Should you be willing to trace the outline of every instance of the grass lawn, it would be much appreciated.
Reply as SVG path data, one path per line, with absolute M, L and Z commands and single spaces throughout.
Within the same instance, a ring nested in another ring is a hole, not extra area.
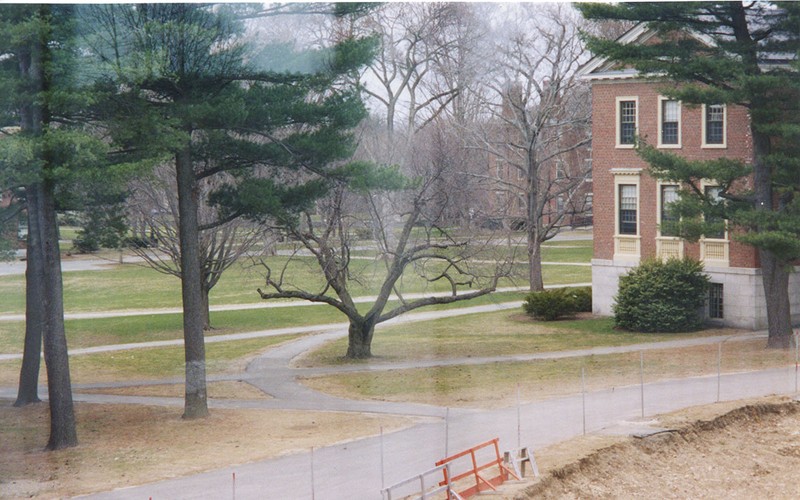
M 74 356 L 70 356 L 70 371 L 71 379 L 74 384 L 85 384 L 103 382 L 118 382 L 136 380 L 149 380 L 183 376 L 185 368 L 183 345 L 158 348 L 136 349 L 132 350 Z M 248 360 L 263 350 L 280 343 L 295 339 L 298 335 L 280 336 L 206 344 L 207 374 L 236 373 L 243 371 Z M 0 361 L 0 386 L 15 386 L 18 382 L 21 360 Z M 40 384 L 46 383 L 46 373 L 42 364 L 40 375 Z
M 110 258 L 107 270 L 64 272 L 64 299 L 66 312 L 77 312 L 181 307 L 180 282 L 177 278 L 159 273 L 143 265 L 128 264 L 120 265 Z M 255 289 L 264 286 L 264 267 L 244 262 L 240 265 L 235 265 L 225 272 L 217 286 L 211 291 L 211 304 L 233 304 L 256 303 L 261 300 Z M 0 277 L 0 314 L 20 314 L 24 312 L 24 298 L 25 281 L 23 275 Z M 545 261 L 572 263 L 588 263 L 591 255 L 591 242 L 577 241 L 543 247 L 543 257 Z M 353 284 L 352 292 L 355 296 L 376 294 L 379 285 L 377 278 L 382 270 L 382 262 L 356 259 L 353 264 L 352 274 L 361 278 L 361 282 Z M 591 269 L 585 266 L 549 266 L 544 267 L 544 280 L 546 284 L 565 284 L 591 281 Z M 322 287 L 321 276 L 314 260 L 310 258 L 298 258 L 286 271 L 292 282 L 304 287 Z M 405 292 L 446 291 L 448 285 L 442 281 L 430 284 L 423 281 L 410 270 L 400 284 Z M 286 263 L 287 257 L 272 257 L 267 260 L 278 273 Z M 526 264 L 520 263 L 515 267 L 518 276 L 527 276 Z M 500 286 L 510 286 L 507 282 Z
M 633 353 L 536 361 L 450 366 L 416 369 L 365 372 L 310 378 L 304 382 L 314 389 L 347 398 L 414 402 L 447 406 L 488 407 L 515 405 L 518 391 L 522 402 L 581 392 L 581 369 L 585 374 L 587 391 L 639 384 L 640 378 L 640 353 Z M 717 370 L 718 344 L 687 348 L 647 351 L 644 355 L 644 377 L 647 382 L 679 377 L 700 376 L 713 376 Z M 794 354 L 785 351 L 765 349 L 765 339 L 758 339 L 724 344 L 721 368 L 722 373 L 736 372 L 794 365 Z
M 501 311 L 493 313 L 479 314 L 380 328 L 373 339 L 372 352 L 379 360 L 388 362 L 448 358 L 498 356 L 569 350 L 606 346 L 617 346 L 717 334 L 721 330 L 675 334 L 639 334 L 614 330 L 612 318 L 567 320 L 550 322 L 538 322 L 520 312 Z M 346 339 L 341 339 L 325 346 L 306 357 L 303 362 L 307 366 L 315 366 L 342 363 L 341 355 L 346 349 Z
M 68 346 L 72 349 L 103 345 L 177 339 L 182 338 L 182 320 L 180 314 L 160 314 L 154 315 L 69 320 L 65 322 Z M 211 313 L 211 321 L 215 329 L 206 334 L 210 336 L 287 327 L 346 322 L 346 318 L 337 310 L 325 304 L 308 306 L 228 311 L 215 311 Z M 0 321 L 0 353 L 22 353 L 24 331 L 24 321 Z M 426 307 L 419 311 L 469 307 L 486 304 L 522 300 L 524 293 L 499 293 L 453 304 Z M 365 310 L 371 304 L 365 303 L 358 305 Z M 390 302 L 390 306 L 398 303 Z

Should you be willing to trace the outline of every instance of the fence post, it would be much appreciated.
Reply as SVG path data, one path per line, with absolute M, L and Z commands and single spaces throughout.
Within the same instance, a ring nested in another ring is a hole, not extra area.
M 797 393 L 798 391 L 798 367 L 800 364 L 800 330 L 795 330 L 794 333 L 795 355 L 795 383 L 794 392 Z
M 520 389 L 520 385 L 521 384 L 517 383 L 517 448 L 521 448 L 521 406 Z
M 644 372 L 643 365 L 644 367 L 643 358 L 643 352 L 645 351 L 640 351 L 640 389 L 641 411 L 641 416 L 643 419 L 645 415 L 644 406 Z
M 586 399 L 585 376 L 585 367 L 581 366 L 581 382 L 582 404 L 582 419 L 583 435 L 586 435 Z
M 720 342 L 718 347 L 717 372 L 717 395 L 716 402 L 720 402 L 721 384 L 721 366 L 722 346 L 722 342 Z
M 315 493 L 314 462 L 314 449 L 315 448 L 311 447 L 310 462 L 311 487 L 311 496 L 312 500 L 315 500 Z
M 450 411 L 449 406 L 447 409 L 446 407 L 445 424 L 445 456 L 449 456 L 449 415 Z

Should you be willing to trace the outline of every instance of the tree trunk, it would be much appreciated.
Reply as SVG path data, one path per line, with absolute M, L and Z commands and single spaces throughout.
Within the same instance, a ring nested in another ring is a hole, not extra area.
M 791 347 L 792 335 L 792 328 L 789 295 L 789 270 L 787 265 L 779 260 L 771 252 L 761 249 L 759 253 L 762 271 L 762 280 L 765 293 L 768 327 L 768 348 L 774 348 L 787 349 Z
M 346 357 L 352 359 L 366 359 L 371 357 L 371 344 L 374 333 L 374 323 L 370 321 L 364 321 L 356 322 L 351 319 L 348 334 L 348 347 Z
M 530 291 L 541 291 L 544 289 L 542 272 L 541 251 L 541 245 L 538 239 L 538 234 L 532 234 L 528 230 L 528 249 L 527 247 L 529 266 Z
M 210 291 L 204 284 L 202 293 L 203 325 L 203 331 L 213 330 L 210 319 L 210 302 L 209 297 Z
M 26 292 L 25 335 L 23 357 L 19 380 L 18 395 L 13 406 L 18 407 L 41 401 L 38 395 L 38 385 L 41 360 L 43 321 L 43 295 L 42 284 L 44 279 L 41 246 L 41 242 L 39 238 L 40 231 L 37 218 L 30 215 L 37 211 L 28 209 L 27 213 L 28 221 L 28 232 L 26 244 Z M 29 204 L 35 206 L 38 202 L 38 190 L 36 186 L 28 186 L 26 190 Z
M 767 347 L 772 348 L 789 348 L 792 332 L 788 282 L 789 278 L 788 266 L 772 252 L 759 248 L 759 257 L 761 262 L 762 280 L 765 295 L 768 329 L 768 340 Z M 753 139 L 753 154 L 754 188 L 756 203 L 756 210 L 760 212 L 767 212 L 773 210 L 773 182 L 771 168 L 764 160 L 770 152 L 770 138 L 757 130 L 751 119 L 751 131 Z
M 527 254 L 529 266 L 529 283 L 530 291 L 540 291 L 544 289 L 543 283 L 541 257 L 541 244 L 539 232 L 542 221 L 540 220 L 539 199 L 537 191 L 536 174 L 537 170 L 531 164 L 528 171 L 527 216 L 526 227 L 527 249 Z
M 204 324 L 203 289 L 200 265 L 198 216 L 198 191 L 190 152 L 188 148 L 176 154 L 176 172 L 179 210 L 179 227 L 184 340 L 185 356 L 185 406 L 183 418 L 188 419 L 201 418 L 208 415 L 204 338 L 203 328 Z
M 39 244 L 28 250 L 30 256 L 33 251 L 34 271 L 39 282 L 32 291 L 40 291 L 37 323 L 41 324 L 44 357 L 48 380 L 48 395 L 50 414 L 50 434 L 46 449 L 55 450 L 78 445 L 71 388 L 68 353 L 64 324 L 63 292 L 54 181 L 50 178 L 53 162 L 49 152 L 45 147 L 42 158 L 42 179 L 29 186 L 27 210 L 29 219 L 32 223 L 28 230 L 37 232 L 31 237 Z M 45 29 L 31 44 L 29 53 L 23 50 L 20 56 L 20 74 L 27 81 L 31 88 L 44 92 L 50 91 L 49 74 L 45 69 L 45 58 L 49 55 L 47 43 L 50 38 L 46 23 L 50 15 L 49 6 L 40 6 L 40 19 Z M 20 123 L 22 130 L 41 140 L 44 130 L 50 119 L 46 92 L 42 101 L 38 99 L 20 106 Z
M 68 353 L 64 324 L 63 297 L 63 288 L 56 216 L 54 187 L 50 181 L 46 180 L 36 186 L 38 199 L 33 210 L 39 234 L 41 258 L 43 263 L 42 296 L 44 326 L 43 337 L 44 357 L 47 371 L 50 414 L 50 436 L 47 447 L 50 451 L 77 445 L 77 437 L 71 387 Z

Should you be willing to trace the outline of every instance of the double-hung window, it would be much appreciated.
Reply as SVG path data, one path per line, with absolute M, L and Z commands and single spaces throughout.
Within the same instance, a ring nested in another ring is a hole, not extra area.
M 711 147 L 724 147 L 726 142 L 725 137 L 726 127 L 725 120 L 726 110 L 725 105 L 722 104 L 704 105 L 703 118 L 703 145 Z
M 633 146 L 635 143 L 637 124 L 637 101 L 634 99 L 620 99 L 618 102 L 618 145 L 625 146 Z
M 637 235 L 637 220 L 638 200 L 637 185 L 621 184 L 619 188 L 619 235 Z
M 661 185 L 660 208 L 660 219 L 661 225 L 660 230 L 661 236 L 677 236 L 673 228 L 669 227 L 671 223 L 678 222 L 678 217 L 674 214 L 674 210 L 669 206 L 678 200 L 678 185 Z
M 716 216 L 708 216 L 705 218 L 707 223 L 712 224 L 717 228 L 715 230 L 707 232 L 704 236 L 711 239 L 725 239 L 725 227 L 723 218 Z M 722 189 L 718 186 L 706 186 L 705 191 L 706 197 L 711 200 L 715 204 L 721 204 L 723 200 L 720 195 Z
M 659 146 L 680 146 L 680 102 L 675 100 L 661 99 L 660 102 L 660 142 Z

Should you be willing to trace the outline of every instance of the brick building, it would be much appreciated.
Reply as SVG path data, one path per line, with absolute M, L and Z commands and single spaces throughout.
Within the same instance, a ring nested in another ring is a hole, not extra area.
M 660 82 L 641 78 L 635 71 L 595 56 L 582 69 L 582 76 L 592 87 L 593 146 L 592 151 L 594 195 L 594 250 L 592 263 L 593 309 L 596 314 L 611 315 L 619 278 L 645 258 L 691 257 L 702 261 L 712 282 L 705 315 L 711 323 L 758 330 L 766 327 L 765 301 L 759 262 L 755 248 L 733 241 L 729 230 L 706 236 L 694 244 L 661 232 L 661 223 L 669 216 L 665 207 L 677 197 L 678 186 L 658 180 L 648 174 L 648 166 L 634 151 L 634 138 L 638 136 L 655 146 L 694 160 L 728 157 L 752 161 L 752 147 L 747 110 L 737 106 L 712 103 L 691 107 L 659 95 Z M 618 40 L 624 43 L 645 43 L 654 34 L 641 25 L 630 30 Z M 791 293 L 792 311 L 800 311 L 799 294 Z M 791 276 L 790 288 L 800 289 L 798 272 Z M 713 195 L 716 186 L 710 181 L 703 186 Z

